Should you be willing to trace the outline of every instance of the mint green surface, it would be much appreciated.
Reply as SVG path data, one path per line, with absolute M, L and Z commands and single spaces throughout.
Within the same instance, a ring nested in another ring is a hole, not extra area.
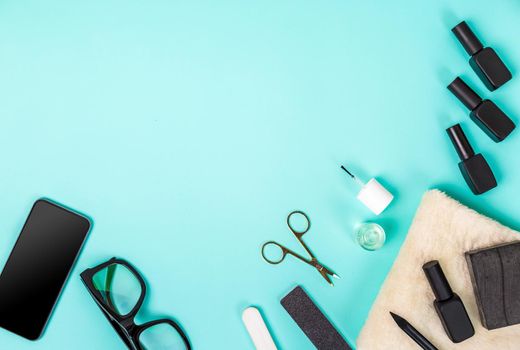
M 423 191 L 439 187 L 470 206 L 513 227 L 520 227 L 519 130 L 497 145 L 470 121 L 466 110 L 445 88 L 459 74 L 484 97 L 491 97 L 517 124 L 520 120 L 520 44 L 519 1 L 381 1 L 377 2 L 329 1 L 266 1 L 4 0 L 0 2 L 0 146 L 1 158 L 0 215 L 0 265 L 4 265 L 33 202 L 43 195 L 90 215 L 95 225 L 42 339 L 34 344 L 0 329 L 1 349 L 125 349 L 79 280 L 79 272 L 115 256 L 130 260 L 144 275 L 150 289 L 139 322 L 170 315 L 184 326 L 195 349 L 254 349 L 241 320 L 241 311 L 253 304 L 260 308 L 280 349 L 313 349 L 312 345 L 279 304 L 279 300 L 296 285 L 302 285 L 352 345 L 404 239 Z M 279 266 L 268 265 L 260 258 L 260 245 L 272 239 L 304 253 L 285 225 L 286 215 L 295 208 L 306 211 L 313 224 L 305 240 L 319 259 L 343 277 L 331 288 L 315 270 L 289 257 Z M 468 65 L 468 57 L 449 29 L 466 18 L 484 42 L 495 48 L 513 73 L 514 79 L 494 93 L 487 91 Z M 471 194 L 457 168 L 458 158 L 443 129 L 461 121 L 474 148 L 484 154 L 495 172 L 500 186 L 479 198 Z M 394 203 L 377 218 L 355 200 L 356 187 L 338 167 L 343 162 L 364 181 L 375 176 L 396 195 Z M 386 228 L 387 244 L 379 251 L 368 253 L 355 244 L 352 235 L 356 223 L 372 220 Z

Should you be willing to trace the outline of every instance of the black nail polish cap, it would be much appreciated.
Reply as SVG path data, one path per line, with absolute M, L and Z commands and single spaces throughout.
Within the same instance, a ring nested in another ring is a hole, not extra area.
M 482 102 L 482 98 L 473 90 L 458 76 L 453 82 L 448 85 L 448 88 L 469 110 L 473 110 Z
M 448 282 L 438 261 L 434 260 L 423 265 L 423 269 L 434 293 L 437 301 L 442 301 L 450 299 L 453 295 L 453 292 Z
M 463 46 L 469 55 L 472 56 L 478 52 L 483 49 L 483 45 L 473 32 L 469 27 L 465 21 L 463 21 L 453 28 L 452 27 L 452 31 Z
M 459 163 L 459 168 L 463 177 L 471 190 L 476 195 L 484 193 L 497 186 L 497 183 L 493 173 L 489 165 L 481 153 L 476 154 L 465 135 L 460 124 L 456 124 L 447 129 L 446 130 L 461 160 Z
M 467 23 L 463 21 L 453 28 L 452 31 L 467 52 L 471 56 L 469 63 L 479 78 L 490 91 L 494 91 L 507 82 L 512 79 L 512 74 L 492 47 L 485 47 L 469 27 Z
M 447 88 L 470 110 L 470 117 L 486 134 L 496 142 L 499 142 L 505 139 L 515 128 L 515 124 L 503 111 L 490 100 L 484 100 L 459 77 L 457 77 L 453 82 L 449 84 Z
M 475 332 L 473 326 L 462 301 L 458 295 L 453 292 L 446 278 L 438 261 L 434 260 L 424 264 L 423 269 L 434 293 L 436 298 L 433 303 L 434 307 L 446 333 L 452 342 L 457 343 L 461 342 L 473 336 Z
M 475 155 L 474 151 L 462 129 L 459 123 L 447 129 L 447 132 L 459 156 L 462 161 L 469 159 Z

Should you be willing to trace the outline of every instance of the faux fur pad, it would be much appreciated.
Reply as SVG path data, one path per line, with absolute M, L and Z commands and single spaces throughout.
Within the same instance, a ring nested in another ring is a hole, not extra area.
M 406 319 L 435 345 L 438 349 L 481 350 L 520 350 L 520 324 L 490 331 L 482 327 L 464 253 L 468 251 L 514 241 L 520 240 L 519 232 L 510 229 L 464 206 L 437 190 L 432 190 L 425 194 L 416 214 L 405 241 L 395 262 L 383 285 L 357 341 L 358 350 L 415 350 L 419 347 L 395 324 L 388 311 L 393 311 Z M 473 337 L 459 344 L 454 344 L 449 340 L 433 307 L 434 296 L 422 269 L 422 265 L 429 260 L 439 260 L 452 288 L 463 300 L 476 332 Z

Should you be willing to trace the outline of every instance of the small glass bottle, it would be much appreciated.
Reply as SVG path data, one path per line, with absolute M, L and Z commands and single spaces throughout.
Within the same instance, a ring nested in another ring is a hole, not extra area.
M 367 250 L 372 251 L 379 249 L 384 245 L 386 238 L 385 232 L 383 228 L 379 225 L 375 223 L 370 222 L 366 222 L 359 225 L 355 232 L 355 240 L 362 248 Z

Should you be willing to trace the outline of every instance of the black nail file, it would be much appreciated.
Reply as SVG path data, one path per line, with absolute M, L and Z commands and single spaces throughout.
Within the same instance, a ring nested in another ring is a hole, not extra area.
M 281 300 L 281 304 L 318 350 L 352 350 L 348 344 L 302 288 L 298 286 L 294 289 Z

